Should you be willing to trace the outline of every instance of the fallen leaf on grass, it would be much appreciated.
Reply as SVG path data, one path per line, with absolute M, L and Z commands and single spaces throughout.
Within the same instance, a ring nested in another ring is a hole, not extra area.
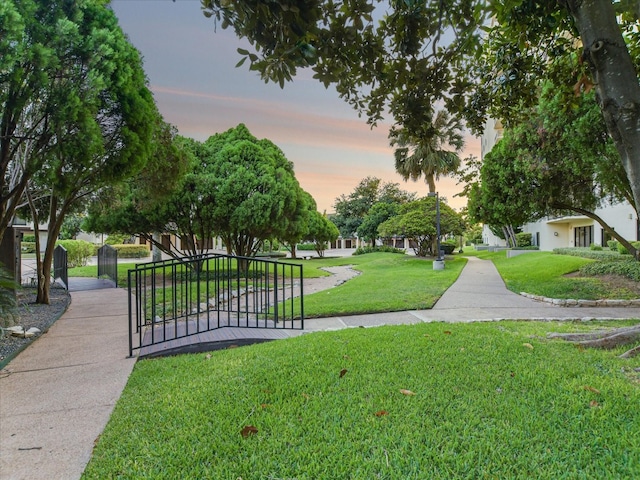
M 302 396 L 307 399 L 311 398 L 309 397 L 311 396 L 305 393 L 302 393 Z
M 343 369 L 340 371 L 339 378 L 341 378 L 347 373 L 347 369 Z
M 593 400 L 590 403 L 590 407 L 593 408 L 599 407 L 599 403 L 597 401 Z
M 533 345 L 529 343 L 524 343 L 521 345 L 532 350 L 534 349 Z
M 272 405 L 266 403 L 262 403 L 264 404 L 261 404 L 261 408 L 264 409 L 268 408 Z
M 205 357 L 206 360 L 212 359 L 210 358 L 212 357 L 211 354 L 207 354 Z
M 383 416 L 388 415 L 388 412 L 384 410 L 381 410 L 377 412 L 376 411 L 375 416 L 379 417 Z
M 597 389 L 593 387 L 585 385 L 584 387 L 583 385 L 583 389 L 589 391 L 594 392 L 592 393 L 600 394 L 601 392 Z
M 446 330 L 448 331 L 444 331 L 443 333 L 449 335 L 453 334 L 451 333 L 453 332 Z
M 350 358 L 350 356 L 348 355 L 343 355 L 343 359 L 349 360 Z
M 405 389 L 401 389 L 398 391 L 404 395 L 411 396 L 416 395 L 415 393 L 409 390 Z
M 241 434 L 244 438 L 257 434 L 258 430 L 255 426 L 251 425 L 247 425 L 242 429 Z

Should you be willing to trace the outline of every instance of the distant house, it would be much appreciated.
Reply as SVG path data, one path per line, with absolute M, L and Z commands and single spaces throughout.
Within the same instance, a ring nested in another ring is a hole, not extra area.
M 580 215 L 546 218 L 522 225 L 521 231 L 532 234 L 532 243 L 540 248 L 540 250 L 550 251 L 556 248 L 577 247 L 588 247 L 592 244 L 606 246 L 610 237 L 596 220 Z M 594 213 L 600 217 L 618 233 L 627 240 L 632 241 L 640 240 L 640 224 L 634 208 L 627 202 L 615 203 L 597 209 Z M 481 151 L 482 159 L 488 153 L 502 136 L 503 128 L 501 122 L 490 119 L 487 123 L 481 142 Z M 489 245 L 505 245 L 505 241 L 494 235 L 486 225 L 483 231 L 483 241 Z

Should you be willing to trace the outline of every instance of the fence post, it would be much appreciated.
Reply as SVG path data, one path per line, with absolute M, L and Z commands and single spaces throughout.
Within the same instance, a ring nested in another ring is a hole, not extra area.
M 98 278 L 105 276 L 109 277 L 114 282 L 116 287 L 118 286 L 118 273 L 117 262 L 118 254 L 116 249 L 109 245 L 105 245 L 98 250 Z
M 54 265 L 53 270 L 53 277 L 54 281 L 59 278 L 61 279 L 64 284 L 65 289 L 69 289 L 68 280 L 68 265 L 67 250 L 63 246 L 59 245 L 54 249 L 54 256 L 53 260 Z

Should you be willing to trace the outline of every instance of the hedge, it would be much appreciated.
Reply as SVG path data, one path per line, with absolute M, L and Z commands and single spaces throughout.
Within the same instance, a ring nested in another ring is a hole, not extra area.
M 370 253 L 380 252 L 391 253 L 406 254 L 405 250 L 396 248 L 389 246 L 383 245 L 381 246 L 363 246 L 359 247 L 354 251 L 352 255 L 360 255 Z
M 595 276 L 600 275 L 619 275 L 635 281 L 640 281 L 640 262 L 633 260 L 629 260 L 628 256 L 622 261 L 605 261 L 590 263 L 580 268 L 580 272 L 585 275 Z
M 89 258 L 94 255 L 95 247 L 92 243 L 82 240 L 59 240 L 55 245 L 60 245 L 67 250 L 67 262 L 69 268 L 73 268 L 86 265 Z
M 574 248 L 557 248 L 553 250 L 553 253 L 558 254 L 576 256 L 595 260 L 610 261 L 622 261 L 627 259 L 616 251 L 605 251 L 607 250 L 599 251 L 593 250 L 586 248 L 572 247 Z
M 36 246 L 35 242 L 28 242 L 22 241 L 21 244 L 21 249 L 22 253 L 26 253 L 31 254 L 36 253 Z
M 117 250 L 119 258 L 145 258 L 149 256 L 150 252 L 149 248 L 145 245 L 129 244 L 114 244 L 110 245 Z

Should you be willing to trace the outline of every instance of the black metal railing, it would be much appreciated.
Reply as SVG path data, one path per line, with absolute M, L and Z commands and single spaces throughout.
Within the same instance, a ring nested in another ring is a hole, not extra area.
M 116 249 L 109 245 L 103 245 L 98 251 L 97 259 L 98 263 L 98 278 L 107 277 L 111 279 L 115 284 L 116 288 L 118 285 L 118 253 Z
M 227 327 L 237 327 L 251 329 L 303 329 L 304 323 L 303 304 L 303 274 L 301 265 L 264 259 L 212 254 L 165 261 L 141 264 L 128 271 L 129 309 L 129 354 L 142 348 L 166 343 Z
M 67 250 L 59 244 L 54 250 L 53 261 L 53 278 L 54 282 L 59 279 L 63 282 L 64 288 L 68 290 L 69 286 L 68 281 L 68 265 Z

